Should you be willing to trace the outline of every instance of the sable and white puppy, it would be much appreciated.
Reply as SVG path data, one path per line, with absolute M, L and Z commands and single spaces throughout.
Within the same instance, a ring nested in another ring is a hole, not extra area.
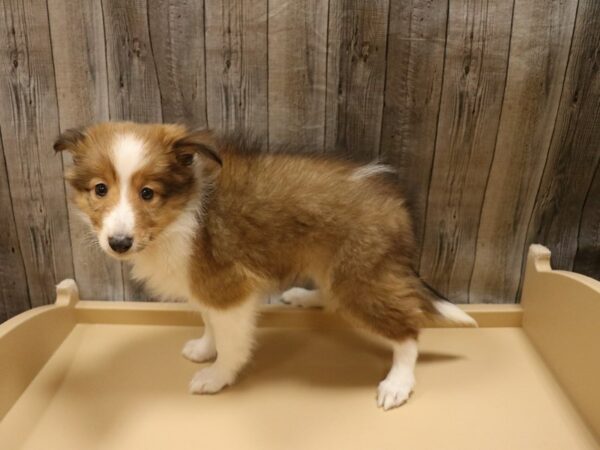
M 89 220 L 103 250 L 115 258 L 131 262 L 134 277 L 143 281 L 152 293 L 164 299 L 192 301 L 200 306 L 205 324 L 204 336 L 185 344 L 182 355 L 194 361 L 216 360 L 193 377 L 190 388 L 193 393 L 213 393 L 232 383 L 251 355 L 257 307 L 265 296 L 287 284 L 300 273 L 316 282 L 319 291 L 292 290 L 283 295 L 291 303 L 312 305 L 325 301 L 372 333 L 388 340 L 393 350 L 392 368 L 378 387 L 377 405 L 387 409 L 400 405 L 408 399 L 415 382 L 413 373 L 417 355 L 417 334 L 426 316 L 474 326 L 474 321 L 459 308 L 434 296 L 420 281 L 411 266 L 416 250 L 404 198 L 389 176 L 389 167 L 373 164 L 363 166 L 322 157 L 260 152 L 260 147 L 239 137 L 222 136 L 210 131 L 191 132 L 181 125 L 104 123 L 81 130 L 70 130 L 61 135 L 54 146 L 55 151 L 69 150 L 74 158 L 66 177 L 73 188 L 73 201 Z

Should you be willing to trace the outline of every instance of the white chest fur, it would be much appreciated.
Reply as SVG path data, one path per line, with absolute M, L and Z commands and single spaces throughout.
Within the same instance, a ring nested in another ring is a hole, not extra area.
M 191 211 L 182 214 L 175 222 L 165 229 L 152 245 L 133 258 L 132 274 L 135 279 L 143 282 L 149 293 L 163 300 L 176 301 L 188 301 L 191 297 L 189 286 L 189 263 L 192 253 L 193 239 L 199 227 L 195 213 Z

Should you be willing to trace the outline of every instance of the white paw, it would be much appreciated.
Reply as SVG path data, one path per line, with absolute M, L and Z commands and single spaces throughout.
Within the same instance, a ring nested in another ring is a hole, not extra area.
M 378 387 L 377 404 L 386 411 L 393 408 L 400 406 L 407 401 L 414 387 L 415 383 L 414 377 L 410 376 L 405 379 L 385 379 L 381 381 Z
M 235 377 L 225 372 L 214 364 L 210 366 L 202 369 L 195 374 L 190 383 L 189 389 L 191 394 L 209 394 L 217 392 L 233 382 Z
M 282 293 L 281 301 L 286 304 L 297 307 L 306 307 L 306 308 L 323 306 L 323 305 L 319 296 L 319 290 L 310 290 L 298 287 L 294 287 Z
M 213 341 L 204 337 L 187 341 L 182 350 L 182 355 L 187 359 L 194 362 L 204 362 L 213 359 L 216 355 L 216 349 Z

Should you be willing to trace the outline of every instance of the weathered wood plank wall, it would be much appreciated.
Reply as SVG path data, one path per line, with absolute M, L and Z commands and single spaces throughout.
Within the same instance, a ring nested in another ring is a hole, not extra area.
M 436 287 L 457 302 L 513 302 L 518 298 L 524 253 L 532 241 L 551 246 L 555 265 L 600 278 L 600 4 L 595 0 L 300 0 L 137 0 L 125 2 L 114 0 L 3 0 L 0 11 L 0 321 L 27 308 L 53 301 L 53 285 L 63 277 L 75 276 L 86 298 L 139 299 L 145 295 L 129 280 L 126 267 L 107 258 L 89 243 L 87 230 L 67 204 L 62 173 L 70 158 L 52 154 L 51 143 L 60 130 L 101 120 L 181 121 L 198 126 L 251 129 L 273 145 L 289 142 L 323 151 L 335 149 L 370 159 L 383 159 L 396 167 L 413 205 L 417 235 L 421 241 L 420 272 Z

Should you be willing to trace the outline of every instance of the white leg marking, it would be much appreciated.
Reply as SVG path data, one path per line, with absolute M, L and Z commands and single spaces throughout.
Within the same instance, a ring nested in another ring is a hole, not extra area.
M 411 338 L 399 343 L 393 343 L 393 365 L 385 379 L 379 383 L 377 400 L 378 406 L 386 410 L 399 406 L 406 402 L 415 385 L 414 370 L 418 354 L 417 341 Z
M 214 393 L 233 383 L 238 373 L 250 358 L 254 341 L 253 337 L 258 296 L 254 296 L 236 307 L 225 310 L 208 310 L 209 319 L 214 335 L 217 353 L 217 359 L 213 364 L 197 372 L 190 383 L 190 392 L 196 394 Z
M 187 359 L 194 362 L 204 362 L 213 359 L 217 354 L 213 331 L 209 321 L 208 314 L 203 314 L 204 328 L 204 332 L 201 338 L 190 340 L 185 344 L 182 350 L 182 355 Z
M 319 307 L 323 307 L 324 305 L 323 299 L 318 289 L 312 290 L 297 287 L 293 287 L 283 293 L 281 299 L 283 303 L 293 306 L 310 308 Z

